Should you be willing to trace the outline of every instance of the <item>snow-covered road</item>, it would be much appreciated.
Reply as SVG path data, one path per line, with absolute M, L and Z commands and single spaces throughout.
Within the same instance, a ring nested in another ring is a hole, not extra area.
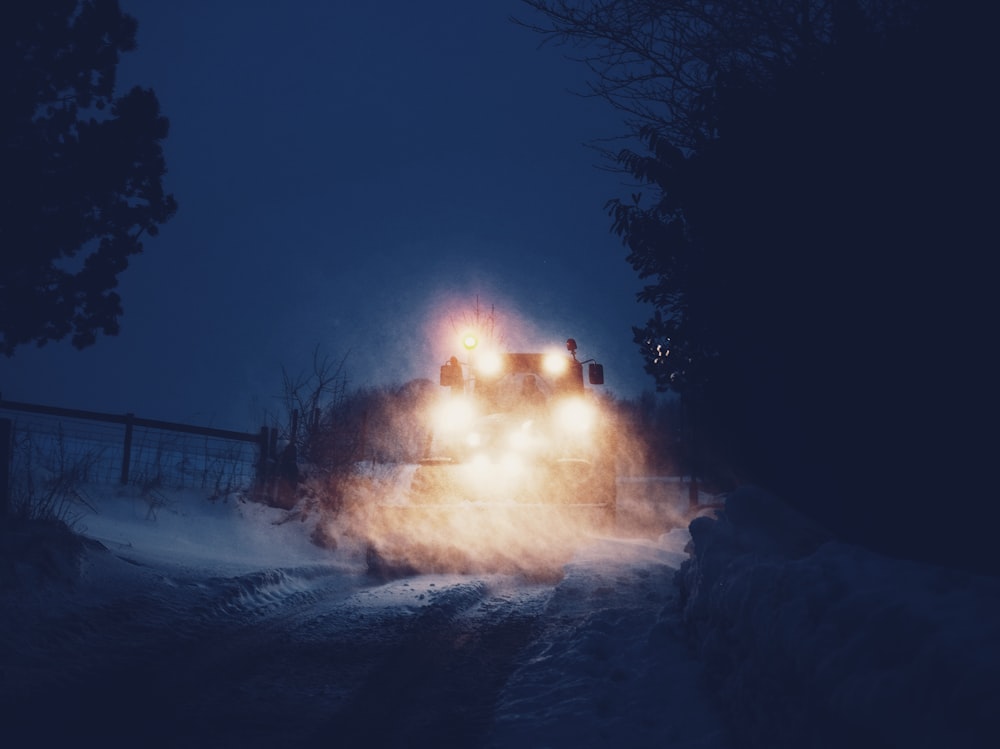
M 587 538 L 557 579 L 535 580 L 503 575 L 421 575 L 385 581 L 366 576 L 360 553 L 344 548 L 332 553 L 308 543 L 307 523 L 285 522 L 278 511 L 248 503 L 216 503 L 180 495 L 151 514 L 138 498 L 110 497 L 79 524 L 107 549 L 88 549 L 80 579 L 74 586 L 47 586 L 4 594 L 0 703 L 11 746 L 54 745 L 84 739 L 105 746 L 470 746 L 727 746 L 720 721 L 701 685 L 698 666 L 682 641 L 673 572 L 686 556 L 687 531 L 647 526 L 642 537 Z

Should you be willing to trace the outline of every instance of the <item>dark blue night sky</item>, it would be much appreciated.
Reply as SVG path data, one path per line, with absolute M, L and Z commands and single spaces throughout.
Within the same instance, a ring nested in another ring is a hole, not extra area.
M 525 9 L 519 2 L 329 3 L 218 3 L 123 0 L 122 8 L 139 20 L 138 50 L 125 56 L 119 69 L 119 91 L 136 84 L 154 88 L 172 127 L 164 147 L 169 171 L 164 186 L 178 199 L 179 211 L 121 276 L 122 332 L 80 353 L 64 342 L 22 349 L 0 364 L 0 389 L 4 398 L 239 428 L 256 426 L 260 409 L 276 408 L 282 370 L 309 370 L 315 348 L 337 360 L 345 355 L 350 386 L 390 384 L 435 375 L 440 359 L 450 353 L 451 322 L 471 313 L 477 299 L 484 311 L 495 305 L 500 327 L 513 349 L 578 339 L 582 354 L 603 360 L 609 392 L 627 398 L 652 389 L 631 339 L 631 325 L 644 322 L 649 312 L 634 300 L 639 284 L 602 208 L 607 199 L 629 194 L 623 176 L 595 168 L 600 157 L 584 143 L 620 134 L 623 126 L 608 104 L 569 93 L 583 88 L 583 69 L 508 20 Z

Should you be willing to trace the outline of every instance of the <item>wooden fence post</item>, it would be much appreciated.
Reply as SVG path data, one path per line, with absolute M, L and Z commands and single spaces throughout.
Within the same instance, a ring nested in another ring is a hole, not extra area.
M 125 430 L 123 456 L 121 474 L 121 485 L 128 485 L 129 477 L 131 450 L 133 431 L 133 425 L 134 413 L 127 413 L 125 416 Z
M 9 419 L 0 419 L 0 524 L 5 523 L 11 515 L 10 492 L 11 467 L 13 456 L 12 444 L 13 440 L 13 422 Z
M 258 438 L 258 447 L 259 451 L 257 467 L 257 475 L 258 481 L 262 481 L 266 478 L 268 455 L 268 426 L 261 426 Z

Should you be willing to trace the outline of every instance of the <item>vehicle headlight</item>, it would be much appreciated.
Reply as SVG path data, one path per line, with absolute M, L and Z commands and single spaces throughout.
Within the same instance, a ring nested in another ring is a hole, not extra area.
M 563 374 L 567 371 L 569 364 L 568 358 L 565 355 L 551 352 L 546 354 L 543 360 L 543 368 L 547 374 L 558 376 Z

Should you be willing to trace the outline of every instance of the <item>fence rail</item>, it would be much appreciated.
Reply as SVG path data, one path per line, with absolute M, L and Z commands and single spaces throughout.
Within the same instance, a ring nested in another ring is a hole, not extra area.
M 0 421 L 9 422 L 7 441 L 0 446 L 0 462 L 9 467 L 13 464 L 12 474 L 34 468 L 52 474 L 72 470 L 86 473 L 85 479 L 97 482 L 155 484 L 182 488 L 190 486 L 213 487 L 222 490 L 251 484 L 274 458 L 275 430 L 263 426 L 257 434 L 139 417 L 131 413 L 113 414 L 4 400 L 0 399 Z
M 168 421 L 156 420 L 137 417 L 131 413 L 120 415 L 26 403 L 0 399 L 0 410 L 8 410 L 84 420 L 90 420 L 128 425 L 207 436 L 259 444 L 260 434 L 221 429 Z

